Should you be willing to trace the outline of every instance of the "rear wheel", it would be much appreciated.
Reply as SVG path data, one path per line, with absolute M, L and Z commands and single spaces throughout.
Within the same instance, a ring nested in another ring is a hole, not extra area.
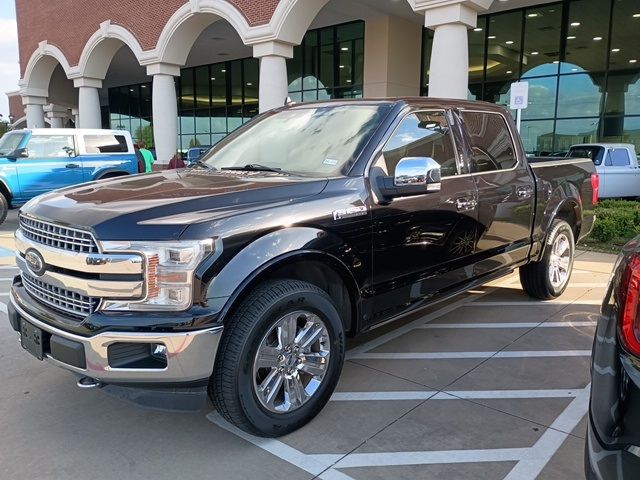
M 568 285 L 572 271 L 574 261 L 575 249 L 574 234 L 569 224 L 563 220 L 555 220 L 549 233 L 546 244 L 545 253 L 540 261 L 531 263 L 520 268 L 520 281 L 525 292 L 531 297 L 546 300 L 556 298 L 562 294 Z
M 336 386 L 344 360 L 345 345 L 343 325 L 336 308 L 327 293 L 310 283 L 293 280 L 270 281 L 251 292 L 226 323 L 209 387 L 209 394 L 218 412 L 228 421 L 251 434 L 270 437 L 283 435 L 299 428 L 309 422 L 325 405 Z
M 6 198 L 4 194 L 0 193 L 0 224 L 1 224 L 5 221 L 8 214 L 9 206 L 9 202 L 7 198 Z

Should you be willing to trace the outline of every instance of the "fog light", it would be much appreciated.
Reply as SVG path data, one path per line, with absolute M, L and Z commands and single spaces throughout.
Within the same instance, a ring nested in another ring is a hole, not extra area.
M 151 348 L 152 354 L 153 357 L 166 363 L 167 359 L 167 349 L 165 345 L 161 344 L 152 344 Z

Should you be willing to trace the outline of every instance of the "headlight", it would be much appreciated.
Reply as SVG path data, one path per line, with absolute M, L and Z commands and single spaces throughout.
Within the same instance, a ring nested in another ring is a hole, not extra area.
M 193 275 L 196 268 L 207 255 L 215 250 L 213 240 L 209 239 L 202 241 L 161 242 L 130 242 L 117 248 L 142 253 L 146 264 L 145 273 L 146 295 L 144 299 L 127 302 L 117 301 L 105 301 L 102 308 L 111 311 L 134 311 L 159 310 L 178 311 L 187 309 L 191 306 L 193 291 Z M 114 244 L 105 246 L 111 250 Z

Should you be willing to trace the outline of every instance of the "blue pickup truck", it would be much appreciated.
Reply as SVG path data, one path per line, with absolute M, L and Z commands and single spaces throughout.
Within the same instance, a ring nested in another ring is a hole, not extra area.
M 0 140 L 0 223 L 4 222 L 9 208 L 21 205 L 36 196 L 57 189 L 90 181 L 138 173 L 138 161 L 129 132 L 116 130 L 66 129 L 27 129 L 8 132 Z

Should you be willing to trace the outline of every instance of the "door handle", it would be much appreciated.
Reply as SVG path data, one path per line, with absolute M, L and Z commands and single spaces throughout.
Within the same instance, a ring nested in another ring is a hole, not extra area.
M 525 185 L 527 186 L 518 186 L 516 189 L 516 194 L 519 199 L 526 199 L 530 198 L 533 194 L 533 189 L 531 186 Z
M 66 168 L 70 169 L 79 168 L 79 165 L 74 163 L 71 163 L 66 165 Z
M 475 209 L 478 203 L 476 199 L 467 197 L 460 197 L 455 200 L 456 207 L 458 211 L 467 211 Z

